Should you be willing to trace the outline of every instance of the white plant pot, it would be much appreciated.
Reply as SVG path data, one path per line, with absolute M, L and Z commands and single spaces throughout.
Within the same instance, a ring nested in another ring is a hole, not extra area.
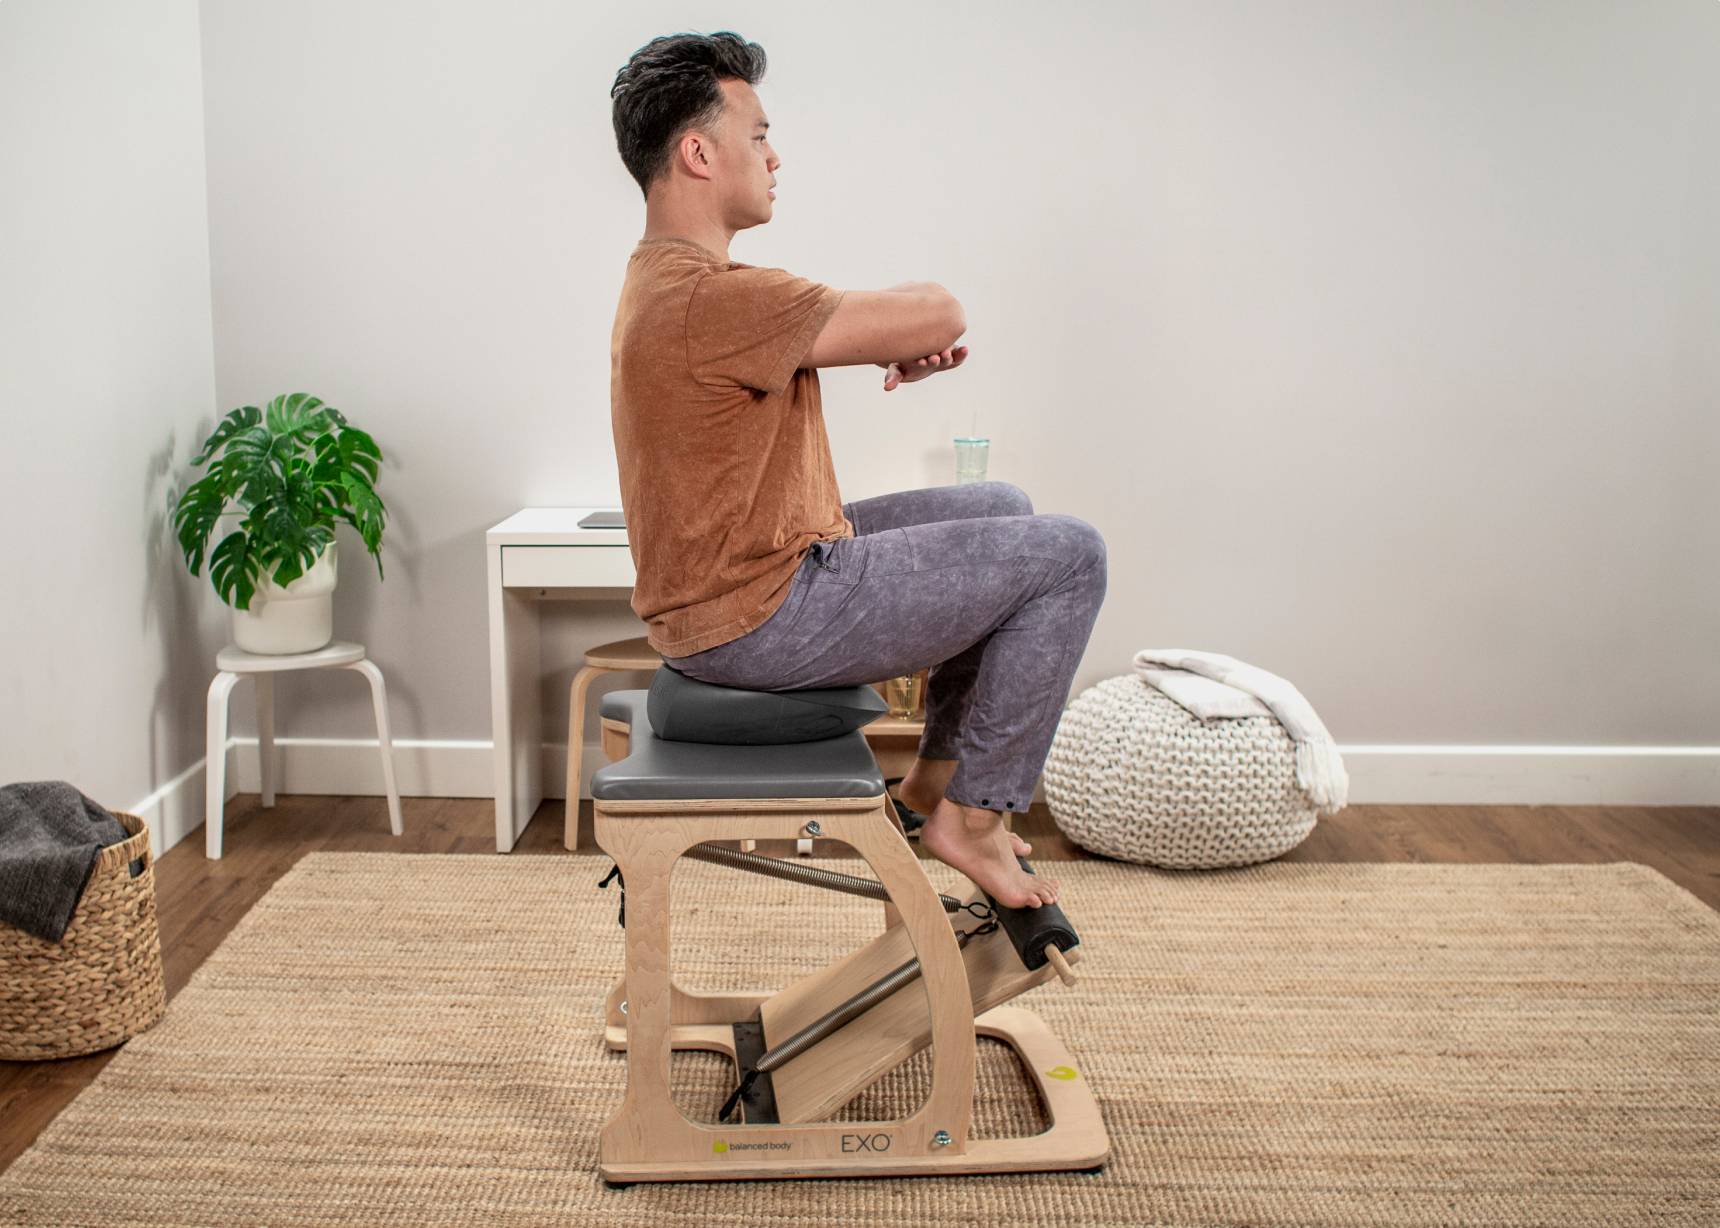
M 271 575 L 265 574 L 252 597 L 249 611 L 232 607 L 234 643 L 240 648 L 251 653 L 281 655 L 316 651 L 332 641 L 332 595 L 338 578 L 336 544 L 332 540 L 305 573 L 284 588 L 274 582 Z

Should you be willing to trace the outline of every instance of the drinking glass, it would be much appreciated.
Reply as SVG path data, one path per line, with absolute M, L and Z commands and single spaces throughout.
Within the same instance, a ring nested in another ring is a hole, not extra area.
M 892 716 L 904 719 L 912 718 L 920 710 L 926 674 L 925 670 L 913 674 L 886 679 L 884 686 L 884 694 Z
M 956 483 L 961 484 L 986 481 L 989 439 L 984 437 L 956 437 L 954 441 L 956 457 Z

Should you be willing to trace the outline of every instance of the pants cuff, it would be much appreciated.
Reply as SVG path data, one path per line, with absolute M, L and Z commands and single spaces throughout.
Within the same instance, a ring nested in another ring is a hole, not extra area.
M 983 791 L 977 792 L 966 786 L 958 788 L 953 785 L 945 790 L 946 799 L 971 808 L 980 808 L 1024 814 L 1028 812 L 1033 794 L 1032 789 L 1017 789 L 1009 786 L 998 792 L 991 791 L 989 786 L 983 787 Z

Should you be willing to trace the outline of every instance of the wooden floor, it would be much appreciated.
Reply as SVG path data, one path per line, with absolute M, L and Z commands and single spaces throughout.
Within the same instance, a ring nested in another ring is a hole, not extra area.
M 316 850 L 472 853 L 495 855 L 494 808 L 490 799 L 404 798 L 404 836 L 392 837 L 382 797 L 281 796 L 273 809 L 262 809 L 259 796 L 241 794 L 227 805 L 223 859 L 206 860 L 202 830 L 194 832 L 156 862 L 156 889 L 167 995 L 169 1002 L 244 913 L 304 854 Z M 1284 861 L 1340 862 L 1599 863 L 1632 860 L 1652 867 L 1720 911 L 1720 807 L 1576 807 L 1354 806 L 1323 820 Z M 79 1058 L 40 1062 L 0 1062 L 0 1171 L 7 1167 L 120 1050 L 116 1049 Z M 1015 822 L 1015 829 L 1034 844 L 1034 862 L 1087 858 L 1058 832 L 1044 806 Z M 563 855 L 563 802 L 550 800 L 540 807 L 512 855 Z M 596 853 L 588 801 L 582 803 L 578 852 Z M 764 841 L 760 851 L 785 853 Z

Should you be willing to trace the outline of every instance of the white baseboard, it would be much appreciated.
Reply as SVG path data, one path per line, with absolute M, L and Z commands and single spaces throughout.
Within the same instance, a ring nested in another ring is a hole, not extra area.
M 206 757 L 200 759 L 139 802 L 129 807 L 129 811 L 144 820 L 151 832 L 151 850 L 157 859 L 185 838 L 202 827 L 205 815 Z M 230 742 L 227 754 L 226 795 L 229 801 L 240 789 L 233 770 L 234 750 Z
M 1350 804 L 1720 806 L 1720 747 L 1338 746 L 1350 778 Z M 276 738 L 281 774 L 276 791 L 289 794 L 383 796 L 378 743 L 359 739 Z M 397 784 L 403 796 L 491 797 L 494 791 L 494 761 L 488 741 L 394 741 Z M 157 857 L 203 824 L 204 762 L 200 760 L 131 809 L 150 824 Z M 228 795 L 260 792 L 256 738 L 231 740 L 226 775 Z M 546 797 L 562 798 L 565 793 L 566 748 L 560 743 L 543 745 L 543 779 Z M 582 796 L 589 797 L 590 773 L 605 762 L 597 744 L 587 744 L 582 760 Z M 1035 801 L 1044 802 L 1042 785 L 1035 791 Z

